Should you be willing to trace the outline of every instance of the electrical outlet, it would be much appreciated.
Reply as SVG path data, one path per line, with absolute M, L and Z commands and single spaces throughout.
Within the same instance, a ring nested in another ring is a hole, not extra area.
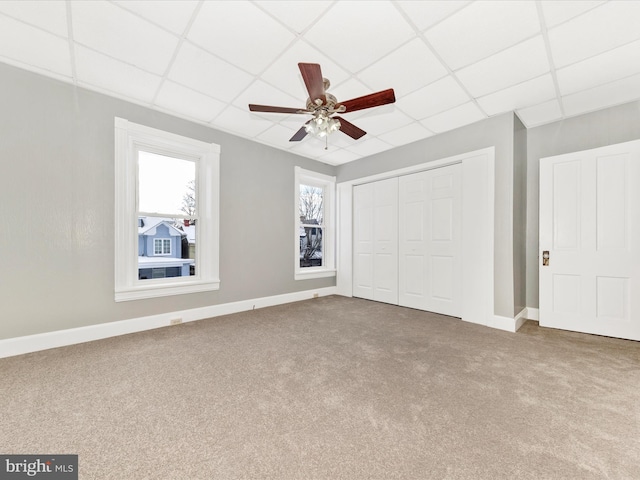
M 318 293 L 314 293 L 313 296 L 313 298 L 318 298 L 319 296 L 319 294 Z
M 175 318 L 170 320 L 170 325 L 177 325 L 182 323 L 183 322 L 182 318 Z

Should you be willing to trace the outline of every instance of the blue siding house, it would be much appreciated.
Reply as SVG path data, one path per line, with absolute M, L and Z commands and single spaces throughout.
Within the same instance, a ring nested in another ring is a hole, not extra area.
M 139 279 L 146 279 L 185 276 L 189 275 L 196 260 L 188 258 L 188 251 L 183 252 L 183 237 L 185 233 L 177 228 L 172 219 L 153 217 L 139 217 L 138 222 L 138 263 Z

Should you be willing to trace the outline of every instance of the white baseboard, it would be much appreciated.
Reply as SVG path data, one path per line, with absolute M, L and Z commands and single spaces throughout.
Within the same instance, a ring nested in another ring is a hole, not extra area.
M 337 291 L 336 287 L 327 287 L 319 289 L 290 293 L 192 309 L 165 313 L 149 316 L 93 325 L 26 336 L 0 340 L 0 358 L 9 357 L 54 348 L 76 344 L 169 326 L 173 320 L 179 319 L 183 322 L 188 322 L 261 308 L 310 299 L 316 295 L 321 296 L 333 295 Z
M 513 318 L 495 315 L 488 320 L 487 326 L 498 329 L 511 332 L 517 332 L 520 327 L 524 324 L 528 317 L 527 315 L 528 309 L 524 308 Z
M 537 308 L 531 307 L 527 307 L 527 316 L 526 318 L 530 320 L 539 321 L 539 309 Z

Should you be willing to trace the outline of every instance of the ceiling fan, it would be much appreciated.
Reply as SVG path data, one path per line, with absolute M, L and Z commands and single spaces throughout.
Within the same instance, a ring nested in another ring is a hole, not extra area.
M 297 63 L 309 94 L 306 104 L 306 109 L 250 104 L 248 109 L 253 112 L 262 112 L 296 114 L 310 114 L 314 117 L 306 122 L 288 141 L 300 141 L 308 134 L 324 137 L 333 132 L 339 130 L 356 140 L 364 136 L 366 132 L 343 118 L 332 117 L 335 113 L 341 114 L 388 104 L 396 102 L 393 88 L 342 102 L 338 102 L 335 96 L 327 92 L 330 85 L 329 79 L 323 78 L 320 65 L 313 63 Z

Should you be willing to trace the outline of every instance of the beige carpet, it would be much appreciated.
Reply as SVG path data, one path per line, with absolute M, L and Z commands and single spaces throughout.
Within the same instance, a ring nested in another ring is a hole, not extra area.
M 640 343 L 538 328 L 530 321 L 515 335 L 428 313 L 361 300 L 335 296 L 279 306 L 85 344 L 0 360 L 0 454 L 79 453 L 80 479 L 226 479 L 640 479 Z

